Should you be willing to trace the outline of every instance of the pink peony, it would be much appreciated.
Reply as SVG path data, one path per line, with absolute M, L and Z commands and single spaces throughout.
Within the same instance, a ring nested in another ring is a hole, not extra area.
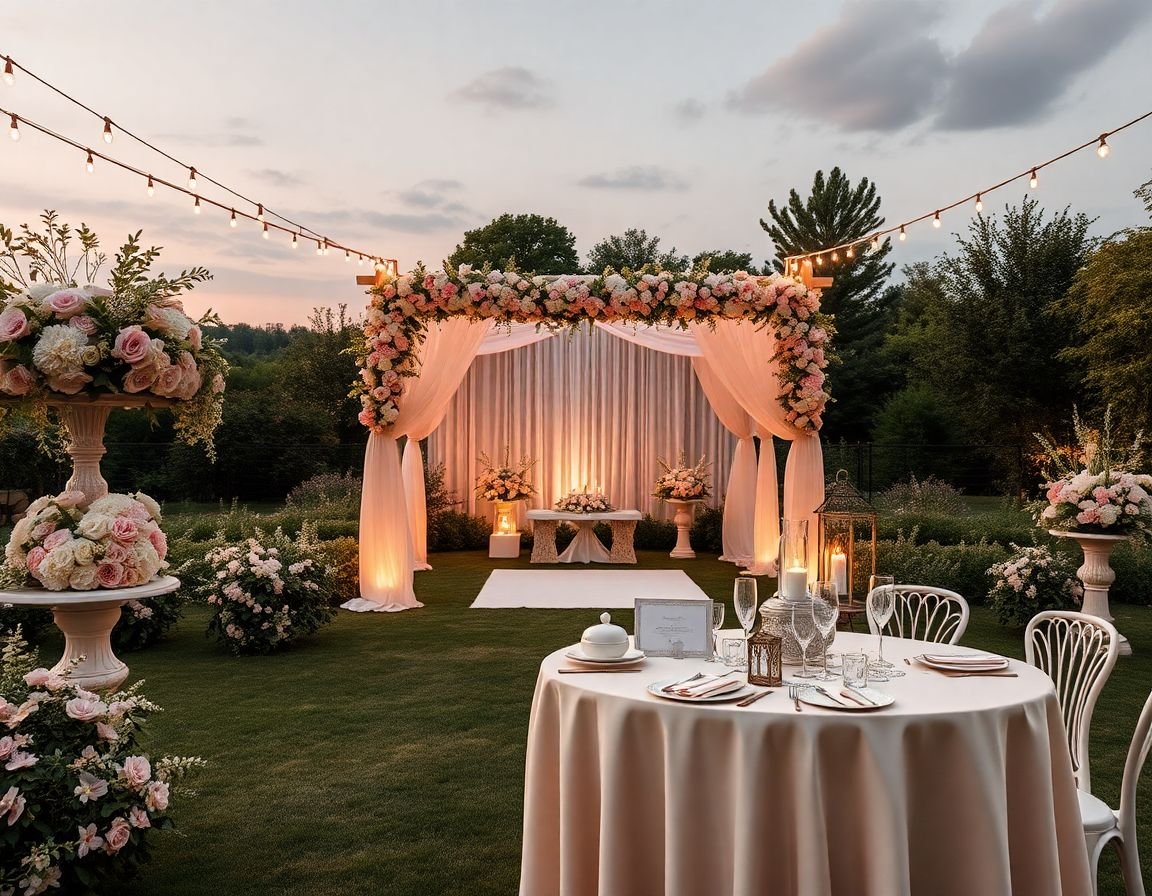
M 132 544 L 136 539 L 138 535 L 138 525 L 135 520 L 125 517 L 117 517 L 113 523 L 111 535 L 114 540 L 126 545 Z
M 123 564 L 130 558 L 130 551 L 123 545 L 114 541 L 108 544 L 105 551 L 104 560 L 111 563 Z
M 42 546 L 44 550 L 49 552 L 71 539 L 71 532 L 67 529 L 57 529 L 48 535 L 44 540 Z
M 108 708 L 106 704 L 98 699 L 78 696 L 67 702 L 65 706 L 66 713 L 69 717 L 81 722 L 93 721 L 102 717 L 106 714 Z
M 29 573 L 36 573 L 47 554 L 43 547 L 37 546 L 29 551 L 26 557 L 26 567 Z
M 33 376 L 30 370 L 24 365 L 16 365 L 0 375 L 0 392 L 14 396 L 21 396 L 27 394 L 33 383 Z
M 113 818 L 109 829 L 105 832 L 106 852 L 110 854 L 117 852 L 130 842 L 131 830 L 128 821 L 121 817 Z
M 123 328 L 116 338 L 112 352 L 112 356 L 120 359 L 129 364 L 137 364 L 148 357 L 151 344 L 151 339 L 142 329 L 139 325 L 133 325 Z
M 0 312 L 0 341 L 14 341 L 27 335 L 30 331 L 27 317 L 21 309 L 12 307 Z
M 59 319 L 68 319 L 80 313 L 88 303 L 88 296 L 83 290 L 70 288 L 57 291 L 49 296 L 43 301 L 44 306 L 52 311 Z
M 146 756 L 130 756 L 125 759 L 123 767 L 123 776 L 129 785 L 138 789 L 148 782 L 151 777 L 151 766 Z
M 101 587 L 108 588 L 119 588 L 125 577 L 125 568 L 122 564 L 110 562 L 106 560 L 97 566 L 97 579 Z

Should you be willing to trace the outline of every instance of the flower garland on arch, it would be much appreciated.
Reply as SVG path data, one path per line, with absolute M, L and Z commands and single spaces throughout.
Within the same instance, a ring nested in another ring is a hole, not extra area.
M 533 323 L 549 327 L 575 326 L 586 320 L 621 321 L 687 327 L 691 321 L 746 320 L 772 327 L 777 337 L 772 361 L 777 363 L 781 389 L 779 400 L 789 422 L 801 430 L 818 431 L 829 395 L 824 383 L 834 329 L 831 317 L 819 311 L 820 291 L 783 275 L 713 274 L 700 270 L 682 274 L 625 271 L 597 276 L 582 275 L 534 276 L 462 265 L 457 272 L 429 272 L 422 266 L 372 287 L 360 344 L 355 348 L 362 375 L 354 390 L 361 400 L 360 422 L 374 432 L 385 433 L 398 417 L 405 379 L 418 373 L 417 353 L 428 321 L 462 316 L 506 323 Z

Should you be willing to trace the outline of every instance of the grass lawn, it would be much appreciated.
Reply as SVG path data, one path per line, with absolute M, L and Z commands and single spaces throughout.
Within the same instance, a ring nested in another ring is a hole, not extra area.
M 297 648 L 279 656 L 235 659 L 202 635 L 208 612 L 194 606 L 169 640 L 127 658 L 134 676 L 148 679 L 144 693 L 167 709 L 153 718 L 147 740 L 149 751 L 202 755 L 211 765 L 195 779 L 199 796 L 176 804 L 177 835 L 157 835 L 154 859 L 124 896 L 276 896 L 328 894 L 404 896 L 514 894 L 518 885 L 525 737 L 538 664 L 544 654 L 574 641 L 597 614 L 592 610 L 467 610 L 492 566 L 527 567 L 527 561 L 494 561 L 477 552 L 433 556 L 434 572 L 417 574 L 417 591 L 426 609 L 398 614 L 340 614 L 337 621 Z M 1115 806 L 1126 744 L 1152 680 L 1152 610 L 1119 606 L 1117 624 L 1131 639 L 1136 656 L 1121 661 L 1099 704 L 1093 728 L 1093 782 L 1098 793 Z M 651 552 L 640 557 L 642 568 L 682 567 L 713 597 L 730 603 L 733 567 L 708 557 L 683 563 Z M 976 608 L 965 643 L 1023 657 L 1021 635 L 1003 631 L 984 610 Z M 1122 893 L 1114 859 L 1106 857 L 1101 893 Z M 1152 843 L 1152 811 L 1143 812 L 1146 843 Z M 630 628 L 631 612 L 617 611 L 617 621 Z

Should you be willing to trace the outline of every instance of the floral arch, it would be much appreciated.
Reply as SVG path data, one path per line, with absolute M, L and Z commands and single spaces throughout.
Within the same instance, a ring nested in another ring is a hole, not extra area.
M 643 271 L 584 275 L 536 276 L 461 266 L 457 272 L 416 270 L 397 276 L 384 271 L 372 289 L 359 349 L 361 422 L 370 429 L 361 510 L 361 599 L 345 604 L 349 609 L 387 611 L 419 606 L 412 589 L 413 569 L 427 569 L 422 460 L 417 444 L 438 426 L 455 391 L 483 343 L 516 330 L 558 330 L 590 321 L 644 344 L 643 334 L 682 333 L 691 349 L 661 349 L 691 355 L 700 382 L 723 423 L 737 435 L 746 463 L 756 464 L 751 437 L 780 437 L 793 442 L 784 484 L 785 517 L 809 517 L 823 499 L 823 465 L 818 434 L 828 396 L 825 379 L 832 320 L 819 311 L 820 291 L 783 275 L 713 274 L 701 269 L 687 274 Z M 774 452 L 764 452 L 754 477 L 756 566 L 771 564 L 779 520 Z M 402 436 L 408 439 L 401 465 L 397 442 Z M 504 348 L 526 343 L 512 338 Z

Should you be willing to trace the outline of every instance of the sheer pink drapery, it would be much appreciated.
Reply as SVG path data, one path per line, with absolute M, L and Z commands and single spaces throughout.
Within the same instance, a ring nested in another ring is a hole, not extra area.
M 692 357 L 692 364 L 698 380 L 714 412 L 721 422 L 737 439 L 724 497 L 722 535 L 723 553 L 720 559 L 744 566 L 752 566 L 755 556 L 755 529 L 758 507 L 756 450 L 753 440 L 755 429 L 754 421 L 727 389 L 703 358 Z M 765 515 L 778 516 L 775 488 L 771 492 L 771 508 L 765 507 Z
M 387 612 L 398 611 L 423 606 L 414 598 L 413 573 L 418 564 L 427 570 L 426 517 L 423 482 L 423 464 L 418 443 L 437 427 L 482 341 L 492 326 L 491 321 L 477 321 L 460 317 L 429 325 L 419 356 L 420 368 L 418 376 L 408 379 L 399 416 L 387 435 L 371 433 L 366 451 L 360 518 L 360 597 L 341 605 L 349 610 Z M 400 462 L 398 439 L 407 436 L 403 469 Z
M 822 451 L 818 433 L 799 429 L 787 421 L 784 410 L 780 404 L 777 366 L 772 360 L 775 338 L 772 330 L 737 321 L 718 321 L 711 325 L 692 324 L 690 328 L 709 366 L 739 404 L 754 420 L 762 437 L 766 434 L 791 441 L 784 479 L 784 519 L 809 521 L 809 568 L 814 575 L 817 558 L 815 539 L 817 529 L 815 511 L 824 500 L 824 477 Z M 769 566 L 775 558 L 779 531 L 758 526 L 756 532 L 756 567 Z M 758 484 L 758 504 L 765 501 L 769 471 L 773 489 L 776 481 L 774 454 L 766 443 L 761 450 Z

